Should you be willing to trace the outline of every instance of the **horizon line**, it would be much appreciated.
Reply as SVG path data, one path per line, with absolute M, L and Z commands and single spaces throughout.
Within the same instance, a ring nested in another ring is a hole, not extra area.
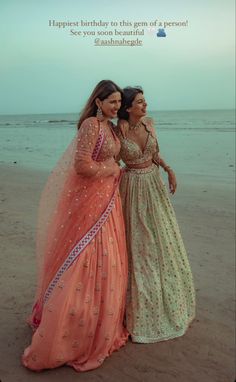
M 202 109 L 162 109 L 150 110 L 146 113 L 159 112 L 170 112 L 193 111 L 223 111 L 227 110 L 228 111 L 232 110 L 232 111 L 236 109 L 234 108 L 206 108 Z M 58 114 L 80 114 L 80 112 L 68 112 L 64 111 L 66 112 L 44 112 L 24 113 L 12 113 L 10 114 L 0 113 L 0 116 L 12 116 L 35 115 L 39 115 Z

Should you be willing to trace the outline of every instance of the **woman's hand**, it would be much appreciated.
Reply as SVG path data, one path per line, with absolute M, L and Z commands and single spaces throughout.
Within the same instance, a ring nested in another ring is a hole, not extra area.
M 171 194 L 174 194 L 176 190 L 177 186 L 177 182 L 175 174 L 173 170 L 171 169 L 170 169 L 166 172 L 168 172 L 168 176 L 169 190 Z
M 121 169 L 117 163 L 115 162 L 113 166 L 114 171 L 112 175 L 117 179 L 119 179 L 121 171 Z

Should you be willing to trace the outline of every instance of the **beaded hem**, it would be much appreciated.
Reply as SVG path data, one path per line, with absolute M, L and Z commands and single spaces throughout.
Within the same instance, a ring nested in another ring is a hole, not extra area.
M 186 327 L 185 327 L 181 330 L 177 332 L 173 332 L 173 333 L 167 336 L 159 337 L 149 337 L 137 336 L 130 334 L 131 336 L 132 342 L 139 343 L 153 343 L 165 341 L 183 336 L 187 331 L 188 330 L 190 325 L 194 319 L 194 316 L 189 322 Z

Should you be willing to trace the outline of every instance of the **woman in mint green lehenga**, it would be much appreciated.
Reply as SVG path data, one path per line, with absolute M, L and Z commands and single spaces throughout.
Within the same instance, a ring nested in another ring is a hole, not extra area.
M 152 120 L 146 117 L 146 109 L 147 105 L 141 88 L 126 87 L 124 91 L 123 104 L 118 114 L 119 118 L 117 133 L 121 143 L 120 157 L 126 166 L 121 180 L 120 189 L 126 226 L 128 257 L 129 255 L 129 281 L 126 310 L 126 323 L 133 342 L 146 343 L 152 343 L 182 336 L 195 316 L 195 294 L 191 270 L 172 205 L 169 199 L 168 192 L 160 174 L 159 166 L 163 168 L 168 174 L 170 193 L 174 194 L 176 187 L 176 179 L 173 171 L 160 156 L 156 135 Z

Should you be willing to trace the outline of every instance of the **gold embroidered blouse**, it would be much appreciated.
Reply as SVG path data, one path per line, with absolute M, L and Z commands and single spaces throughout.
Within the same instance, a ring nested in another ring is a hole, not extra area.
M 129 167 L 129 166 L 137 164 L 141 164 L 152 160 L 158 164 L 158 160 L 159 148 L 155 131 L 151 118 L 146 118 L 143 120 L 143 124 L 144 124 L 148 133 L 147 140 L 143 151 L 138 144 L 132 140 L 127 137 L 128 128 L 129 128 L 127 123 L 123 124 L 122 121 L 117 125 L 116 131 L 121 143 L 120 157 L 125 164 Z

